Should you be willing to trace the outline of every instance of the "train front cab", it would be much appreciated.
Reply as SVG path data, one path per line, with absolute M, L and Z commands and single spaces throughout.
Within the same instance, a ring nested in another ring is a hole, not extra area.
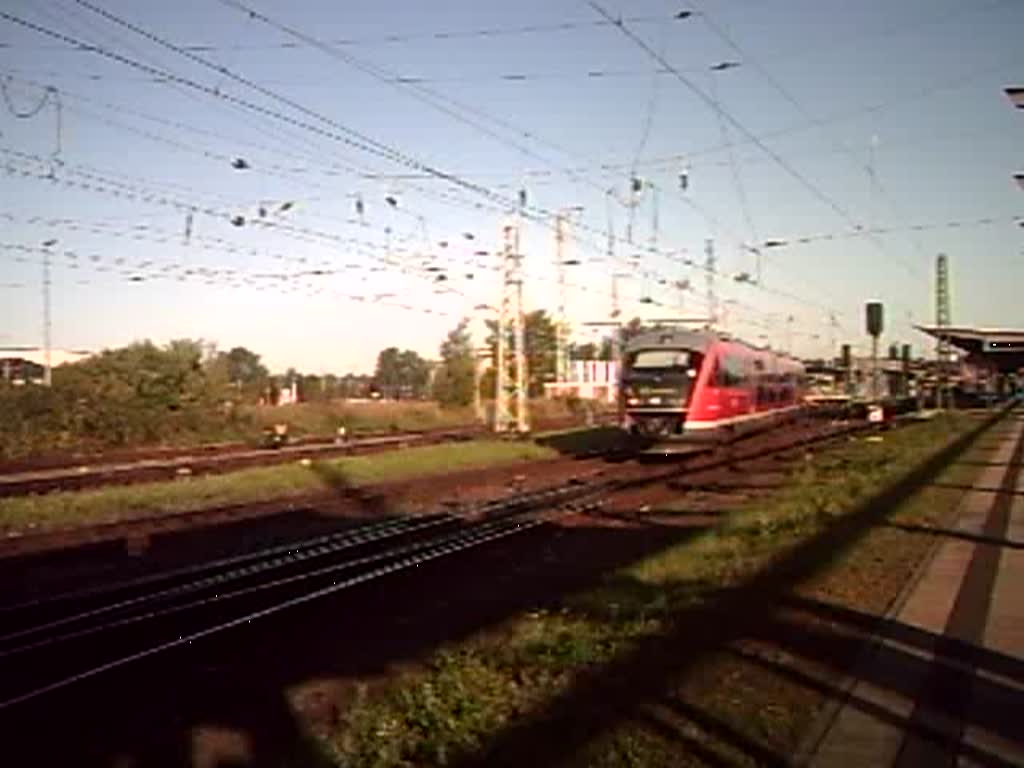
M 634 434 L 659 441 L 683 439 L 688 410 L 703 368 L 704 352 L 692 348 L 651 346 L 629 349 L 625 356 L 620 391 L 620 422 L 624 428 Z

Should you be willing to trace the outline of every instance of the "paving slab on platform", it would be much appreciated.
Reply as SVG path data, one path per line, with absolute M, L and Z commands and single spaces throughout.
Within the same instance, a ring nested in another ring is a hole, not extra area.
M 997 447 L 972 487 L 961 499 L 954 528 L 939 548 L 891 621 L 918 630 L 918 642 L 882 637 L 854 673 L 856 679 L 809 762 L 818 768 L 931 765 L 1024 765 L 1024 474 L 1020 473 L 1018 445 L 1024 437 L 1024 419 L 1012 416 L 1002 423 Z M 1010 472 L 1014 483 L 1000 493 Z

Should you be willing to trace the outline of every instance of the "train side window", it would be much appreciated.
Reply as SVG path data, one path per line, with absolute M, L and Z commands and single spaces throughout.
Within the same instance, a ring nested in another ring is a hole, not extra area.
M 731 386 L 731 378 L 729 368 L 729 358 L 723 355 L 718 361 L 718 376 L 716 380 L 719 387 L 726 388 Z
M 711 366 L 711 370 L 708 375 L 707 381 L 711 386 L 716 387 L 722 386 L 721 380 L 722 372 L 722 367 L 718 358 L 711 358 L 708 364 Z
M 721 364 L 719 368 L 720 375 L 718 378 L 719 386 L 729 388 L 733 388 L 742 386 L 745 379 L 742 359 L 730 356 L 724 356 L 721 360 Z

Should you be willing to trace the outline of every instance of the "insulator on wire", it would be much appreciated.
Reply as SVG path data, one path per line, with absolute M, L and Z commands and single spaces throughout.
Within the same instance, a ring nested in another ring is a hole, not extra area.
M 230 219 L 231 224 L 237 227 L 241 227 L 245 225 L 245 220 L 244 216 L 236 215 Z
M 250 167 L 247 161 L 243 158 L 237 158 L 230 163 L 234 169 L 238 170 L 242 170 L 249 169 Z

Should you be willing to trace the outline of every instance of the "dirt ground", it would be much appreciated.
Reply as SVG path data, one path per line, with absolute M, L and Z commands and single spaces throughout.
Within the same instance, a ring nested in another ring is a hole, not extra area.
M 756 472 L 719 467 L 687 477 L 694 489 L 695 509 L 656 515 L 658 505 L 680 493 L 663 485 L 625 491 L 593 513 L 568 515 L 506 540 L 369 583 L 211 639 L 76 685 L 0 716 L 0 735 L 12 764 L 133 766 L 228 765 L 318 765 L 326 763 L 303 729 L 327 730 L 336 724 L 349 697 L 442 646 L 489 629 L 522 612 L 557 606 L 564 596 L 598 583 L 604 573 L 691 538 L 750 493 L 766 492 L 784 479 L 784 462 L 764 458 Z M 510 496 L 527 489 L 609 473 L 638 476 L 665 468 L 588 459 L 567 459 L 409 481 L 372 492 L 339 491 L 335 498 L 238 521 L 116 539 L 77 547 L 70 537 L 64 549 L 0 561 L 0 587 L 6 598 L 128 577 L 150 570 L 251 549 L 330 530 L 397 510 L 459 509 L 476 500 Z

